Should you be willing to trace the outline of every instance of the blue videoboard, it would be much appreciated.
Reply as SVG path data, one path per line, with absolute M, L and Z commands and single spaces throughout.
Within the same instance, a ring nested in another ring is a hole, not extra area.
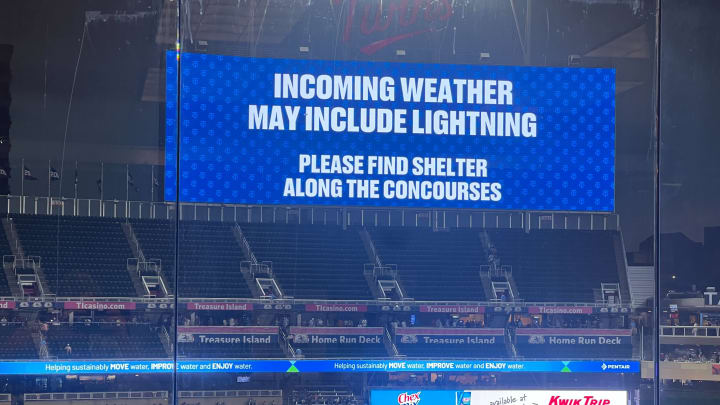
M 430 64 L 249 58 L 204 54 L 167 52 L 167 94 L 165 199 L 171 201 L 278 205 L 311 205 L 585 211 L 614 211 L 615 113 L 615 73 L 613 69 Z

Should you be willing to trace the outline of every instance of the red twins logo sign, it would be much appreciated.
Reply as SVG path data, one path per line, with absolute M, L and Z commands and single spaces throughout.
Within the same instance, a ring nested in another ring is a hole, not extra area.
M 398 395 L 398 405 L 417 405 L 420 401 L 420 393 L 422 392 L 418 392 L 410 394 L 406 392 Z
M 451 0 L 394 0 L 388 1 L 366 0 L 359 6 L 359 0 L 333 0 L 333 4 L 337 7 L 348 7 L 344 14 L 344 23 L 342 41 L 347 44 L 353 36 L 373 37 L 368 42 L 359 49 L 362 53 L 370 55 L 396 42 L 438 29 L 437 25 L 443 26 L 450 18 L 453 12 Z

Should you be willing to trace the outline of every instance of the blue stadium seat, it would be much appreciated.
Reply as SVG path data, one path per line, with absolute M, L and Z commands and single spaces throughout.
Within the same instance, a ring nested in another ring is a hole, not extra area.
M 126 267 L 127 261 L 132 255 L 127 239 L 122 230 L 120 220 L 94 217 L 44 216 L 40 215 L 14 215 L 13 220 L 26 255 L 41 256 L 43 269 L 51 292 L 59 296 L 90 297 L 128 297 L 137 295 Z
M 601 283 L 619 283 L 619 275 L 614 242 L 616 231 L 552 230 L 533 230 L 526 234 L 523 230 L 496 229 L 488 231 L 489 236 L 497 248 L 502 264 L 511 265 L 514 279 L 518 287 L 520 297 L 526 301 L 541 302 L 595 302 L 593 289 L 599 289 Z
M 118 326 L 114 324 L 87 324 L 64 325 L 50 325 L 47 334 L 48 350 L 51 356 L 56 356 L 60 359 L 115 358 L 131 359 L 148 358 L 167 358 L 168 356 L 163 347 L 157 332 L 150 325 L 138 324 L 130 324 Z M 65 347 L 68 343 L 72 350 L 70 357 L 66 354 Z
M 240 270 L 240 263 L 246 259 L 232 232 L 234 224 L 217 222 L 197 221 L 180 221 L 178 285 L 180 297 L 207 298 L 244 298 L 253 297 Z M 168 220 L 132 220 L 131 224 L 146 258 L 158 258 L 162 260 L 162 270 L 171 290 L 174 290 L 175 254 L 175 222 Z
M 255 255 L 259 261 L 272 261 L 274 273 L 284 294 L 300 298 L 335 299 L 372 299 L 372 295 L 363 274 L 364 263 L 370 262 L 357 229 L 344 230 L 337 226 L 310 225 L 260 224 L 240 224 L 244 234 L 248 240 Z
M 22 325 L 16 324 L 9 324 L 5 326 L 0 325 L 0 359 L 38 359 L 38 354 L 30 332 L 28 328 Z
M 480 266 L 487 263 L 487 258 L 484 254 L 479 236 L 479 230 L 456 229 L 442 232 L 435 232 L 431 229 L 405 228 L 372 228 L 370 233 L 383 264 L 396 264 L 398 268 L 398 277 L 406 295 L 417 300 L 438 300 L 481 301 L 486 299 L 479 274 Z
M 5 233 L 4 227 L 0 227 L 0 255 L 3 256 L 8 255 L 12 255 L 12 253 L 7 237 Z M 5 276 L 2 273 L 0 276 L 0 297 L 8 297 L 12 296 L 12 293 Z
M 163 277 L 166 283 L 166 288 L 170 294 L 174 294 L 175 282 L 175 221 L 165 220 L 131 219 L 130 223 L 141 248 L 145 256 L 146 260 L 155 259 L 160 259 L 161 269 Z

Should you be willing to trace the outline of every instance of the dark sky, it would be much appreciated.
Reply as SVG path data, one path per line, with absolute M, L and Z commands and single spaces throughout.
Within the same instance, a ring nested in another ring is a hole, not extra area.
M 682 232 L 697 241 L 702 241 L 703 226 L 720 225 L 720 134 L 718 127 L 720 104 L 718 94 L 720 90 L 720 31 L 717 27 L 717 22 L 720 18 L 720 8 L 717 1 L 706 0 L 663 1 L 661 44 L 661 171 L 661 232 Z
M 32 161 L 36 167 L 61 158 L 65 139 L 65 162 L 79 160 L 87 165 L 97 161 L 137 164 L 162 164 L 163 103 L 143 101 L 144 86 L 151 68 L 164 68 L 161 63 L 166 44 L 157 44 L 156 38 L 163 2 L 150 0 L 92 1 L 11 0 L 0 3 L 0 43 L 14 44 L 12 95 L 12 159 Z M 714 130 L 718 113 L 717 88 L 719 30 L 713 27 L 720 14 L 713 0 L 664 1 L 662 43 L 662 199 L 663 232 L 681 232 L 701 241 L 703 226 L 720 224 L 718 175 L 720 164 L 717 158 L 720 141 Z M 532 65 L 566 66 L 568 55 L 582 55 L 640 26 L 645 31 L 646 57 L 635 60 L 626 58 L 593 60 L 593 65 L 617 67 L 619 80 L 635 80 L 638 85 L 617 95 L 616 202 L 628 248 L 633 249 L 652 233 L 653 209 L 654 138 L 653 133 L 655 81 L 654 72 L 654 18 L 651 0 L 643 1 L 641 11 L 627 5 L 607 5 L 565 0 L 534 1 Z M 406 44 L 408 49 L 424 50 L 431 42 L 435 48 L 427 51 L 427 60 L 454 63 L 471 63 L 478 49 L 489 50 L 498 64 L 524 64 L 517 31 L 507 1 L 470 2 L 458 30 L 464 32 L 453 60 L 446 57 L 448 34 L 440 31 Z M 308 41 L 321 52 L 317 58 L 339 55 L 337 46 L 328 35 L 337 25 L 322 9 L 299 10 L 284 42 L 269 44 L 234 44 L 241 55 L 249 50 L 283 57 L 284 47 L 296 49 L 299 42 Z M 85 12 L 93 10 L 124 16 L 89 22 L 83 39 Z M 82 49 L 66 138 L 65 119 L 81 42 Z M 351 49 L 341 54 L 347 59 L 357 56 Z M 525 11 L 519 10 L 521 22 Z

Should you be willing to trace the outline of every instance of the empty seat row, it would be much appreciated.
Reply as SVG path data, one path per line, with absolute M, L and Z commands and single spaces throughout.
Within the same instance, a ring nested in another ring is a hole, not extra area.
M 239 224 L 253 251 L 259 261 L 271 261 L 274 273 L 284 294 L 300 298 L 337 299 L 348 300 L 373 298 L 363 274 L 364 264 L 370 262 L 359 233 L 357 229 L 343 229 L 337 226 L 270 224 Z
M 47 333 L 48 350 L 51 355 L 63 359 L 68 358 L 72 359 L 89 358 L 121 358 L 125 359 L 142 358 L 165 358 L 169 356 L 163 347 L 158 334 L 151 326 L 142 324 L 118 326 L 114 324 L 96 325 L 75 324 L 77 325 L 51 325 Z
M 488 263 L 484 254 L 478 230 L 456 230 L 437 232 L 430 229 L 382 228 L 372 228 L 370 233 L 378 253 L 384 265 L 392 264 L 397 265 L 399 279 L 406 295 L 417 300 L 441 300 L 480 301 L 485 299 L 483 287 L 479 274 L 481 265 Z
M 8 324 L 4 326 L 0 325 L 0 359 L 38 359 L 38 354 L 30 332 L 27 328 L 21 325 L 12 324 Z
M 520 299 L 539 302 L 593 302 L 601 283 L 619 283 L 622 271 L 618 263 L 618 232 L 612 231 L 533 230 L 529 232 L 518 229 L 456 229 L 437 231 L 426 228 L 373 227 L 367 230 L 376 252 L 384 265 L 397 265 L 399 283 L 406 297 L 418 300 L 449 301 L 482 301 L 487 299 L 480 275 L 481 266 L 489 264 L 487 243 L 494 245 L 501 264 L 511 266 Z M 179 297 L 246 298 L 253 297 L 240 265 L 248 258 L 234 232 L 234 227 L 239 226 L 257 260 L 271 262 L 276 280 L 284 295 L 307 299 L 362 300 L 374 298 L 363 273 L 364 265 L 374 262 L 362 237 L 363 228 L 344 228 L 340 226 L 211 222 L 205 221 L 181 221 L 178 230 L 174 220 L 132 219 L 130 223 L 146 259 L 158 259 L 166 285 L 172 294 L 177 283 Z M 134 255 L 123 229 L 123 220 L 91 217 L 12 215 L 11 220 L 15 226 L 26 255 L 40 256 L 49 292 L 64 296 L 129 297 L 138 296 L 126 264 Z M 11 254 L 5 232 L 0 229 L 0 254 Z M 0 297 L 12 294 L 4 276 L 0 281 Z
M 103 218 L 89 218 L 62 216 L 15 215 L 12 218 L 26 255 L 41 256 L 42 266 L 50 292 L 62 296 L 85 296 L 128 297 L 137 295 L 127 269 L 127 259 L 133 255 L 119 220 Z
M 177 269 L 179 297 L 242 298 L 253 296 L 241 272 L 241 264 L 246 258 L 233 233 L 233 224 L 217 222 L 184 221 L 180 222 L 178 258 L 180 265 Z M 162 271 L 172 292 L 175 282 L 175 238 L 176 234 L 174 221 L 162 220 L 133 220 L 131 224 L 146 259 L 161 259 Z
M 513 276 L 521 296 L 525 301 L 546 302 L 594 302 L 595 298 L 593 290 L 599 290 L 601 283 L 619 283 L 620 274 L 616 258 L 616 231 L 539 230 L 533 230 L 528 233 L 521 230 L 505 230 L 488 231 L 489 237 L 495 245 L 502 263 L 512 266 Z

